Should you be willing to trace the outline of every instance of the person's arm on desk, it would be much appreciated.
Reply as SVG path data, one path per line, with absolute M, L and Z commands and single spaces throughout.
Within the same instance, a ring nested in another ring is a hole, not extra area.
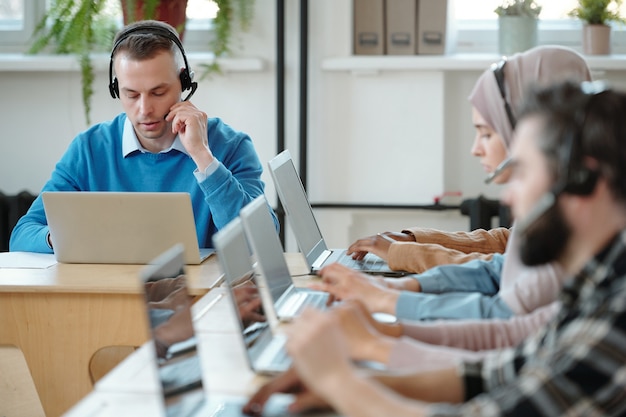
M 41 194 L 34 201 L 27 213 L 19 219 L 10 236 L 9 251 L 20 251 L 46 253 L 53 253 L 52 244 L 50 237 L 46 219 Z
M 252 396 L 243 411 L 252 414 L 259 414 L 268 398 L 275 392 L 296 392 L 296 400 L 291 406 L 290 411 L 298 412 L 330 405 L 339 413 L 346 416 L 379 416 L 383 415 L 406 416 L 417 416 L 426 415 L 427 407 L 422 401 L 460 403 L 466 394 L 463 382 L 454 368 L 428 373 L 388 375 L 382 374 L 369 374 L 357 369 L 351 365 L 348 349 L 344 342 L 337 317 L 330 312 L 323 312 L 307 309 L 287 331 L 289 335 L 287 348 L 294 361 L 293 369 L 273 380 Z

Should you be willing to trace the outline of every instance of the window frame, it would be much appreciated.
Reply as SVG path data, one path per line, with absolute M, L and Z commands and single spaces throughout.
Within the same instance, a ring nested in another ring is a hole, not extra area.
M 451 52 L 461 54 L 470 53 L 493 53 L 498 51 L 498 32 L 497 17 L 489 19 L 475 20 L 453 20 L 448 23 L 452 44 Z M 23 28 L 19 30 L 10 30 L 0 31 L 0 53 L 24 53 L 28 51 L 33 31 L 36 25 L 44 15 L 47 0 L 29 0 L 24 2 L 24 15 Z M 538 44 L 557 44 L 571 47 L 575 49 L 582 49 L 582 23 L 575 19 L 558 19 L 548 20 L 540 19 L 538 30 Z M 214 36 L 211 20 L 207 19 L 188 20 L 183 43 L 186 51 L 193 52 L 210 52 L 209 45 Z M 612 24 L 611 41 L 613 54 L 621 54 L 626 53 L 626 25 Z M 121 20 L 118 25 L 121 29 Z
M 44 16 L 46 7 L 45 0 L 33 0 L 29 1 L 24 1 L 24 16 L 22 29 L 18 30 L 0 30 L 0 50 L 3 52 L 22 52 L 26 51 L 29 45 L 34 29 L 39 21 Z
M 34 30 L 38 22 L 42 19 L 45 14 L 47 4 L 47 0 L 24 0 L 24 15 L 23 26 L 21 30 L 0 30 L 0 53 L 26 53 L 30 46 Z M 183 44 L 186 51 L 203 52 L 210 52 L 209 45 L 214 36 L 213 25 L 211 19 L 193 19 L 187 21 Z M 117 27 L 121 29 L 123 24 L 120 18 Z

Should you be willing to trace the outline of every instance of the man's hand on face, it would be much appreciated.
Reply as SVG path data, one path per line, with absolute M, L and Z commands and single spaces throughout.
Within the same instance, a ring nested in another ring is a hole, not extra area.
M 208 115 L 204 112 L 198 109 L 190 101 L 183 101 L 175 104 L 170 108 L 170 112 L 166 116 L 165 120 L 171 123 L 173 133 L 178 134 L 181 142 L 196 164 L 199 171 L 203 171 L 214 159 L 208 144 L 208 136 L 207 127 Z

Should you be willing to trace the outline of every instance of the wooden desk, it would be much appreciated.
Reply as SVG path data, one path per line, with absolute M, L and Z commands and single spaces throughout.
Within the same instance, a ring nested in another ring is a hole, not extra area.
M 249 367 L 240 338 L 238 325 L 234 317 L 227 291 L 223 288 L 215 288 L 195 303 L 192 310 L 202 364 L 204 388 L 209 398 L 226 396 L 241 398 L 249 396 L 268 379 L 254 374 Z M 96 384 L 94 391 L 73 407 L 64 417 L 101 416 L 129 417 L 139 415 L 153 415 L 158 416 L 162 408 L 158 394 L 158 381 L 152 343 L 148 342 L 132 354 Z M 300 253 L 284 255 L 297 285 L 303 286 L 310 282 L 312 277 L 307 275 L 308 270 Z
M 89 374 L 89 362 L 95 352 L 104 347 L 117 345 L 140 346 L 148 340 L 145 305 L 138 274 L 144 265 L 111 265 L 58 264 L 46 269 L 12 269 L 0 268 L 0 344 L 14 345 L 21 349 L 30 369 L 45 412 L 48 417 L 58 417 L 92 390 L 92 385 Z M 218 283 L 221 274 L 218 259 L 214 256 L 198 266 L 187 266 L 190 290 L 195 295 L 204 294 Z

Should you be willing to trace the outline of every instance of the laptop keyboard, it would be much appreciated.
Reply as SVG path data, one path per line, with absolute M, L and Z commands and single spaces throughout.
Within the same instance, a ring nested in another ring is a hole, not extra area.
M 362 260 L 356 260 L 352 258 L 352 255 L 349 255 L 344 251 L 340 257 L 339 256 L 338 262 L 345 266 L 358 270 L 376 271 L 388 269 L 386 263 L 380 258 L 374 255 L 369 254 Z
M 318 308 L 325 308 L 326 302 L 328 298 L 328 294 L 323 292 L 303 291 L 298 291 L 291 294 L 291 295 L 283 304 L 280 309 L 279 314 L 280 317 L 295 317 L 307 306 Z
M 173 361 L 159 368 L 159 375 L 163 388 L 164 395 L 172 395 L 189 389 L 193 387 L 201 386 L 202 382 L 202 371 L 197 354 L 183 359 Z
M 291 361 L 290 357 L 289 357 L 285 348 L 286 338 L 284 335 L 275 335 L 267 345 L 258 359 L 256 366 L 260 369 L 287 369 Z

